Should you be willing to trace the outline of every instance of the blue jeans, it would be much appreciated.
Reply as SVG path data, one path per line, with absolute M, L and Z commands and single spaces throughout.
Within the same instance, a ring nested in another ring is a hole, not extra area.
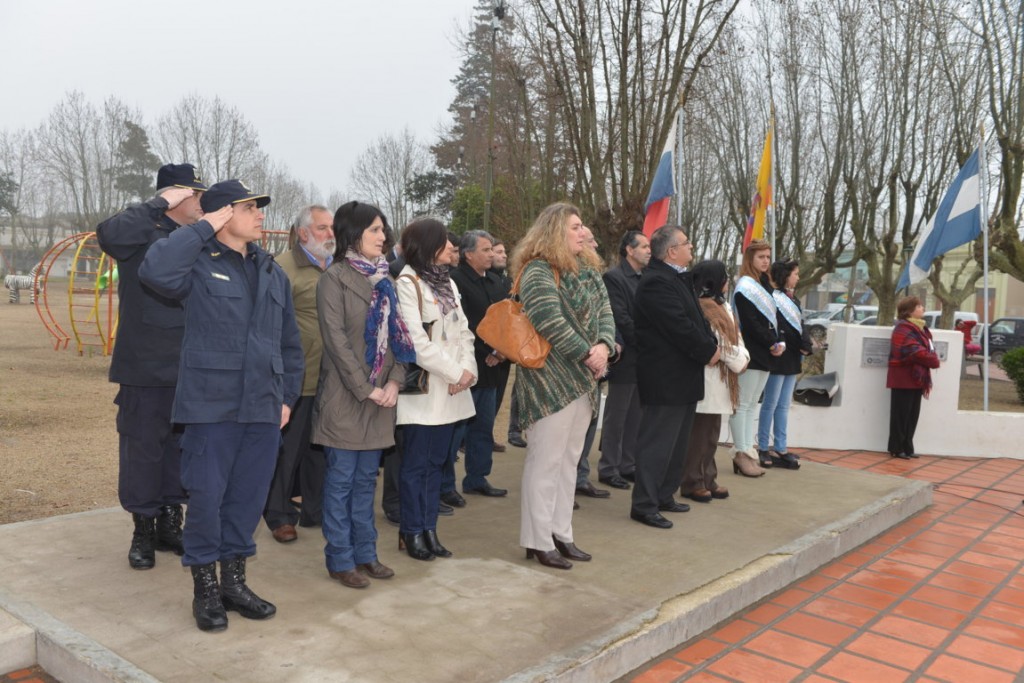
M 778 454 L 787 452 L 787 433 L 788 415 L 797 378 L 797 375 L 786 375 L 770 374 L 764 390 L 764 397 L 759 417 L 757 441 L 759 450 L 769 450 L 769 430 L 774 434 L 773 447 Z
M 769 376 L 767 371 L 748 369 L 738 378 L 739 390 L 739 400 L 734 415 L 730 417 L 729 422 L 735 450 L 745 452 L 754 446 L 754 419 L 757 409 L 757 404 Z
M 442 466 L 440 489 L 440 493 L 443 494 L 456 491 L 456 480 L 455 463 L 458 457 L 458 452 L 465 439 L 468 424 L 468 420 L 462 420 L 453 424 L 452 436 L 447 455 Z
M 476 413 L 468 422 L 465 435 L 465 467 L 466 475 L 462 482 L 462 490 L 479 488 L 487 485 L 487 477 L 491 472 L 493 460 L 493 429 L 496 405 L 496 387 L 488 388 L 472 388 L 471 391 Z
M 381 450 L 358 451 L 326 447 L 327 467 L 324 485 L 322 531 L 326 540 L 325 551 L 327 569 L 332 572 L 341 572 L 354 569 L 357 564 L 364 564 L 377 560 L 376 545 L 377 533 L 374 522 L 373 506 L 377 472 L 382 454 Z
M 403 452 L 399 476 L 400 500 L 400 531 L 405 534 L 436 530 L 442 473 L 442 469 L 451 447 L 454 422 L 444 425 L 423 425 L 407 424 L 403 426 L 404 436 Z

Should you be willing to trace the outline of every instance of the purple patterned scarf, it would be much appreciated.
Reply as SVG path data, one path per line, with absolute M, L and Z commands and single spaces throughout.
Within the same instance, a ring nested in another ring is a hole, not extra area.
M 367 277 L 373 291 L 364 332 L 366 347 L 365 360 L 371 369 L 368 381 L 375 383 L 382 369 L 386 353 L 390 343 L 394 357 L 399 363 L 415 362 L 415 351 L 407 328 L 400 314 L 394 285 L 388 276 L 388 263 L 382 255 L 372 262 L 353 250 L 348 250 L 344 258 L 354 270 Z
M 451 283 L 448 266 L 434 265 L 417 274 L 432 288 L 437 297 L 439 306 L 443 317 L 456 308 L 457 304 Z

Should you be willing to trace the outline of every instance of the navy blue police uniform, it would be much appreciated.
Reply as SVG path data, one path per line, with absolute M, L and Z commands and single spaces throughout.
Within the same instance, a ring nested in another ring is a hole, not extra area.
M 167 237 L 180 226 L 166 214 L 169 204 L 161 195 L 145 202 L 132 205 L 100 223 L 96 230 L 97 239 L 103 251 L 118 262 L 118 323 L 109 374 L 110 381 L 120 385 L 114 401 L 118 408 L 116 423 L 119 439 L 118 496 L 123 509 L 148 521 L 161 515 L 159 550 L 180 550 L 181 505 L 187 499 L 180 481 L 179 436 L 170 419 L 185 319 L 180 301 L 162 295 L 139 281 L 139 268 L 150 246 Z M 176 186 L 201 191 L 207 189 L 190 164 L 162 166 L 157 177 L 158 190 Z M 153 562 L 135 558 L 132 565 L 147 569 Z

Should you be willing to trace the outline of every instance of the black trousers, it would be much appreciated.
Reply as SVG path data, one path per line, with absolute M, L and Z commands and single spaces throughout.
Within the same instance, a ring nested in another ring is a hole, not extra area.
M 396 518 L 400 516 L 400 503 L 399 476 L 404 445 L 404 432 L 403 427 L 399 426 L 395 430 L 395 446 L 384 451 L 382 459 L 382 508 L 384 512 Z
M 180 429 L 171 423 L 171 413 L 175 391 L 175 387 L 149 387 L 121 385 L 114 402 L 118 407 L 116 422 L 119 435 L 119 460 L 118 493 L 122 507 L 129 512 L 151 517 L 158 516 L 160 506 L 186 503 L 186 494 L 181 482 Z
M 890 426 L 888 444 L 888 451 L 893 454 L 905 453 L 909 455 L 915 453 L 913 439 L 919 418 L 923 391 L 919 389 L 894 389 L 890 389 L 891 395 Z
M 274 529 L 285 524 L 309 526 L 319 526 L 322 520 L 323 487 L 326 468 L 326 460 L 322 447 L 310 444 L 314 396 L 301 396 L 294 407 L 289 422 L 282 431 L 282 441 L 272 481 L 264 509 L 263 516 L 269 528 Z M 302 501 L 301 516 L 292 502 L 297 482 Z
M 632 512 L 639 514 L 650 514 L 658 511 L 659 505 L 670 504 L 673 500 L 673 493 L 680 486 L 686 461 L 689 439 L 696 412 L 696 402 L 678 406 L 644 405 L 637 450 L 635 475 L 636 481 L 632 491 Z

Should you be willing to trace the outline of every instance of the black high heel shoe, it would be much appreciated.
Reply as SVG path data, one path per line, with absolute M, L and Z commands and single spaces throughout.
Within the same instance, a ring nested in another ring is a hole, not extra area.
M 426 548 L 435 556 L 445 558 L 452 557 L 453 553 L 445 548 L 440 542 L 437 536 L 436 530 L 428 530 L 423 533 Z
M 434 559 L 434 555 L 426 546 L 425 540 L 423 532 L 408 534 L 399 533 L 399 550 L 406 550 L 409 556 L 416 560 L 431 561 Z
M 566 570 L 572 569 L 572 563 L 562 557 L 557 550 L 542 551 L 528 548 L 526 550 L 526 559 L 532 559 L 536 557 L 537 561 L 544 566 Z
M 553 539 L 556 549 L 561 556 L 570 560 L 585 562 L 592 560 L 592 555 L 581 550 L 572 542 L 565 542 L 553 537 Z
M 769 451 L 765 450 L 757 449 L 758 457 L 758 462 L 761 467 L 765 469 L 769 469 L 773 467 L 775 463 Z

